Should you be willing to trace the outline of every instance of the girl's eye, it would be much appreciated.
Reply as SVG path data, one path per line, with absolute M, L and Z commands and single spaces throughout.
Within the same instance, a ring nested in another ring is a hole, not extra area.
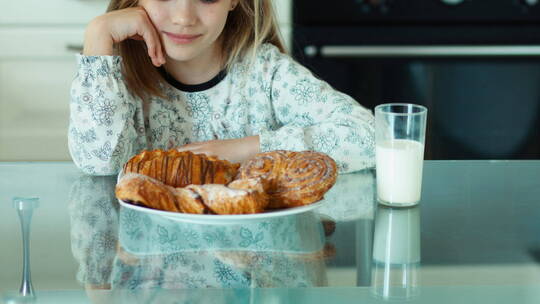
M 199 0 L 203 3 L 210 4 L 218 2 L 220 0 Z

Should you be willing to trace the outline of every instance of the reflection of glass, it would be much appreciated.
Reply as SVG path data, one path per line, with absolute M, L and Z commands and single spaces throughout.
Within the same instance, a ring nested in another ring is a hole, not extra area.
M 417 204 L 420 200 L 425 136 L 427 109 L 422 106 L 411 104 L 384 104 L 375 107 L 376 133 L 376 158 L 377 180 L 377 190 L 379 201 L 383 204 L 391 206 L 411 206 Z
M 375 219 L 374 243 L 373 248 L 373 292 L 378 296 L 390 300 L 402 300 L 411 298 L 418 295 L 418 270 L 421 258 L 420 253 L 420 211 L 418 206 L 412 208 L 402 209 L 391 208 L 383 206 L 379 206 Z

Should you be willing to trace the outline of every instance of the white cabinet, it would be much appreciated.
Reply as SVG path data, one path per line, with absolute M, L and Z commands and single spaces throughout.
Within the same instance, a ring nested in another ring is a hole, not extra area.
M 0 0 L 0 25 L 10 24 L 20 26 L 36 25 L 40 26 L 47 25 L 76 25 L 85 24 L 95 16 L 105 12 L 109 1 L 107 0 L 12 0 Z
M 291 45 L 292 41 L 292 0 L 274 0 L 274 4 L 281 33 L 285 41 L 286 47 L 290 50 Z
M 70 159 L 67 147 L 67 127 L 69 116 L 69 88 L 76 69 L 74 52 L 67 49 L 68 45 L 80 45 L 85 28 L 73 26 L 65 29 L 33 28 L 0 28 L 0 45 L 6 47 L 0 48 L 0 161 L 36 160 L 63 160 Z
M 105 12 L 108 2 L 104 0 L 57 0 L 53 1 L 33 0 L 22 0 L 18 1 L 0 0 L 0 75 L 0 161 L 59 160 L 70 160 L 67 144 L 67 129 L 69 118 L 69 89 L 76 71 L 75 48 L 82 46 L 85 25 L 94 17 Z

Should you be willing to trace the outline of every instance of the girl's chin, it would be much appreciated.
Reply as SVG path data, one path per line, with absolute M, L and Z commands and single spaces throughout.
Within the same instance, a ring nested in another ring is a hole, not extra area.
M 177 52 L 167 52 L 167 59 L 168 61 L 172 60 L 173 61 L 184 62 L 192 60 L 196 58 L 197 53 L 193 52 L 181 52 L 175 51 Z
M 199 44 L 185 45 L 169 45 L 165 44 L 165 51 L 169 60 L 172 60 L 181 62 L 185 62 L 190 61 L 196 59 L 201 56 L 211 56 L 209 50 L 212 46 L 209 47 Z

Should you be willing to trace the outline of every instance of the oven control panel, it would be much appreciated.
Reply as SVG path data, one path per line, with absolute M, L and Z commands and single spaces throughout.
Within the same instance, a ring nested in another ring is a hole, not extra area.
M 523 3 L 524 4 L 528 6 L 532 6 L 530 7 L 534 6 L 538 4 L 539 0 L 521 0 Z
M 295 24 L 304 25 L 349 25 L 371 23 L 412 23 L 423 24 L 427 23 L 438 24 L 488 23 L 493 24 L 515 22 L 533 24 L 540 24 L 540 0 L 486 0 L 482 1 L 472 0 L 342 0 L 331 3 L 327 0 L 311 0 L 309 1 L 293 1 L 293 16 Z
M 450 5 L 457 5 L 462 3 L 466 0 L 440 0 L 444 3 Z
M 384 14 L 388 12 L 390 7 L 392 4 L 392 0 L 364 0 L 360 1 L 357 1 L 359 5 L 360 10 L 365 14 L 375 13 L 379 12 Z

